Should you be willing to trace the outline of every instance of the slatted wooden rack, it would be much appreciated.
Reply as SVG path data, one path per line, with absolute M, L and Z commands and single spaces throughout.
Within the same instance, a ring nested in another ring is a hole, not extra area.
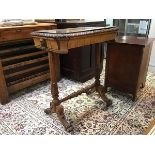
M 9 27 L 0 27 L 0 102 L 3 104 L 9 102 L 9 95 L 16 92 L 20 90 L 28 87 L 45 80 L 49 79 L 49 72 L 48 57 L 48 53 L 39 49 L 35 48 L 33 41 L 30 34 L 33 31 L 44 29 L 51 29 L 56 28 L 56 24 L 38 23 L 40 24 L 32 25 L 21 26 Z

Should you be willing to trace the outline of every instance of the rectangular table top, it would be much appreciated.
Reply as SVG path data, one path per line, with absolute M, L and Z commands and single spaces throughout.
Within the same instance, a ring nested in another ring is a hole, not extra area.
M 67 51 L 72 48 L 75 48 L 92 44 L 100 43 L 105 41 L 114 40 L 117 34 L 118 28 L 116 27 L 111 27 L 107 26 L 105 27 L 83 27 L 71 28 L 61 29 L 45 30 L 35 31 L 31 33 L 32 36 L 34 40 L 35 44 L 36 47 L 41 48 L 48 49 L 49 51 L 53 51 L 57 53 L 65 54 L 69 52 Z
M 31 33 L 33 37 L 34 36 L 42 37 L 53 38 L 61 38 L 72 37 L 81 36 L 85 35 L 98 33 L 112 31 L 116 31 L 119 29 L 115 27 L 105 26 L 107 27 L 83 27 L 71 28 L 61 29 L 45 30 L 36 31 Z

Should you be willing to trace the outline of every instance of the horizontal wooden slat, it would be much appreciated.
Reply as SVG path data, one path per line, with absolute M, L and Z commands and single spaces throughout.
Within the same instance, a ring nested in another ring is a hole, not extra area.
M 23 81 L 14 85 L 9 86 L 8 89 L 9 93 L 14 93 L 20 90 L 36 84 L 40 82 L 44 81 L 50 78 L 50 77 L 49 73 L 46 73 L 39 76 L 35 77 L 34 78 Z
M 34 45 L 26 45 L 24 46 L 17 47 L 11 48 L 10 48 L 3 50 L 0 51 L 0 54 L 4 54 L 12 52 L 11 53 L 21 50 L 28 49 L 34 49 L 35 48 Z
M 20 74 L 16 76 L 11 77 L 7 79 L 6 80 L 7 85 L 10 85 L 11 83 L 11 85 L 22 81 L 25 80 L 26 80 L 33 77 L 37 76 L 41 74 L 44 74 L 45 72 L 49 72 L 49 68 L 47 67 L 43 67 L 45 68 L 37 69 L 37 70 L 26 73 Z
M 16 68 L 4 71 L 4 75 L 13 74 L 11 73 L 19 72 L 26 69 L 33 67 L 38 66 L 45 64 L 48 64 L 48 60 L 42 60 L 44 61 L 35 62 L 37 63 L 29 64 L 24 66 L 16 67 Z
M 4 49 L 11 47 L 10 48 L 14 47 L 18 47 L 28 45 L 33 45 L 33 40 L 31 39 L 23 39 L 25 40 L 20 40 L 16 41 L 18 40 L 14 40 L 7 42 L 0 42 L 0 48 L 1 46 L 3 50 Z
M 20 67 L 26 65 L 35 63 L 41 61 L 49 59 L 48 58 L 48 56 L 44 56 L 46 57 L 43 57 L 31 60 L 22 62 L 15 64 L 14 64 L 7 66 L 3 67 L 4 71 L 8 70 L 9 69 L 13 69 L 17 67 Z
M 28 73 L 30 74 L 24 76 L 22 75 L 19 77 L 14 77 L 16 78 L 12 77 L 14 78 L 9 79 L 6 81 L 8 86 L 16 84 L 22 82 L 23 81 L 27 81 L 25 80 L 31 79 L 38 76 L 43 75 L 41 74 L 49 73 L 49 70 L 47 69 L 43 70 L 42 70 L 38 72 L 33 73 L 35 74 L 30 73 L 32 74 Z
M 29 57 L 38 55 L 47 53 L 44 51 L 40 51 L 36 52 L 25 54 L 14 56 L 0 60 L 2 61 L 2 63 L 13 60 L 18 59 Z
M 49 66 L 48 63 L 47 64 L 43 64 L 39 66 L 36 66 L 29 68 L 16 72 L 6 75 L 5 76 L 6 79 L 17 75 L 25 73 L 36 70 L 36 69 L 45 68 L 43 67 L 48 67 Z

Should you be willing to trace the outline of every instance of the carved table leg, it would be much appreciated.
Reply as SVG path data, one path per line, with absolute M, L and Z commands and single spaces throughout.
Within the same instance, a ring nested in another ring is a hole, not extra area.
M 57 61 L 58 54 L 56 54 L 52 52 L 48 52 L 49 62 L 50 70 L 51 86 L 51 92 L 53 99 L 53 100 L 50 104 L 50 108 L 45 109 L 45 113 L 48 114 L 53 114 L 51 113 L 56 112 L 56 105 L 57 107 L 60 103 L 59 100 L 58 96 L 59 97 L 58 91 L 57 80 L 57 67 L 58 61 L 57 63 L 58 59 Z
M 95 66 L 96 64 L 95 69 L 95 88 L 96 90 L 99 94 L 102 99 L 106 104 L 107 107 L 111 105 L 112 105 L 112 101 L 105 96 L 105 93 L 104 88 L 100 83 L 100 55 L 99 44 L 96 44 L 95 47 L 95 51 L 96 49 L 95 54 L 95 59 L 96 61 Z
M 60 105 L 59 95 L 57 81 L 57 65 L 59 60 L 58 57 L 59 55 L 53 52 L 48 52 L 49 62 L 50 70 L 51 86 L 51 92 L 53 99 L 53 100 L 50 104 L 50 108 L 45 109 L 45 113 L 47 114 L 51 114 L 56 112 L 58 117 L 62 124 L 65 128 L 67 131 L 71 131 L 72 129 L 70 125 L 66 120 L 64 113 L 64 110 L 62 105 Z

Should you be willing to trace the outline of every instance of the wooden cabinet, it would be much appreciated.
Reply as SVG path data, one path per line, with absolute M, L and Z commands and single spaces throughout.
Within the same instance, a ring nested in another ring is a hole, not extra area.
M 68 55 L 60 55 L 61 75 L 70 79 L 83 82 L 86 81 L 94 76 L 95 58 L 95 45 L 88 45 L 90 46 L 85 46 L 77 48 L 71 49 Z M 79 20 L 71 20 L 59 21 L 58 19 L 57 26 L 60 29 L 66 28 L 85 27 L 89 27 L 106 26 L 105 21 L 97 21 Z M 101 59 L 100 69 L 102 70 L 104 54 L 104 43 L 100 45 Z
M 132 36 L 123 36 L 125 37 L 120 37 L 116 38 L 115 42 L 108 42 L 107 51 L 106 69 L 105 74 L 105 89 L 107 90 L 108 87 L 112 87 L 119 90 L 129 93 L 133 95 L 133 99 L 135 100 L 138 95 L 139 90 L 145 86 L 146 77 L 149 63 L 152 44 L 153 39 L 141 38 L 136 37 Z
M 49 79 L 49 74 L 48 55 L 46 51 L 43 51 L 36 48 L 35 47 L 30 33 L 33 31 L 44 29 L 49 29 L 56 28 L 56 24 L 49 24 L 39 23 L 41 24 L 33 25 L 18 26 L 8 27 L 0 27 L 0 35 L 1 33 L 0 40 L 0 102 L 3 104 L 8 102 L 9 100 L 9 95 L 27 87 L 31 86 L 42 81 Z
M 70 49 L 70 52 L 66 55 L 61 55 L 60 59 L 61 67 L 61 72 L 62 76 L 78 81 L 84 82 L 93 77 L 95 73 L 94 71 L 95 69 L 95 45 L 88 45 L 90 46 L 86 46 L 78 48 Z M 100 61 L 100 67 L 101 71 L 103 67 L 103 61 L 104 55 L 103 50 L 104 52 L 104 44 L 100 44 L 100 50 L 101 56 Z

